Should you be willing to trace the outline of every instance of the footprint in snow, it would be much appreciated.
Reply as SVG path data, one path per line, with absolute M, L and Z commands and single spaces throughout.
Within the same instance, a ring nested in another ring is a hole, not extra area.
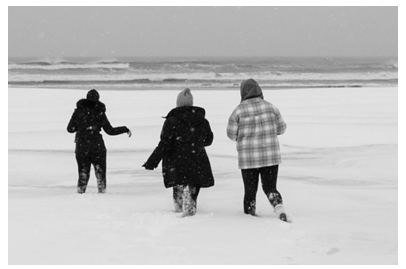
M 340 249 L 335 247 L 331 248 L 327 253 L 327 255 L 333 255 L 340 251 Z

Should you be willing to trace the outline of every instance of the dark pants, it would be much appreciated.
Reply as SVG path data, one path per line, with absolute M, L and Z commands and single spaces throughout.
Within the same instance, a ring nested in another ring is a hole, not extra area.
M 259 175 L 261 175 L 262 188 L 268 199 L 273 207 L 275 207 L 280 204 L 282 204 L 282 196 L 277 190 L 276 186 L 277 182 L 278 170 L 278 165 L 274 165 L 276 166 L 271 166 L 252 169 L 242 169 L 241 171 L 244 184 L 244 213 L 248 214 L 255 215 L 256 205 L 256 196 L 258 187 L 259 179 Z
M 174 187 L 173 188 L 173 197 L 175 209 L 176 212 L 183 212 L 184 217 L 185 216 L 192 216 L 196 214 L 197 208 L 197 198 L 200 190 L 200 186 L 198 186 L 190 184 L 191 185 L 178 185 Z
M 100 151 L 95 153 L 87 151 L 76 151 L 76 161 L 77 161 L 79 177 L 77 186 L 78 190 L 78 193 L 85 193 L 90 176 L 91 165 L 93 164 L 97 181 L 98 191 L 100 193 L 104 193 L 106 189 L 106 151 Z

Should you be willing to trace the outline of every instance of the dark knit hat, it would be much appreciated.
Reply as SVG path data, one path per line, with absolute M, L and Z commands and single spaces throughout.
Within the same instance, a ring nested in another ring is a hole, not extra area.
M 85 97 L 89 100 L 95 101 L 99 101 L 100 97 L 99 93 L 94 89 L 90 90 L 87 94 L 87 97 Z
M 176 105 L 177 107 L 188 106 L 193 106 L 193 97 L 189 88 L 186 88 L 178 94 Z
M 262 90 L 259 85 L 255 80 L 251 78 L 242 82 L 240 88 L 241 97 L 241 101 L 243 101 L 251 98 L 260 97 L 263 99 L 263 94 Z

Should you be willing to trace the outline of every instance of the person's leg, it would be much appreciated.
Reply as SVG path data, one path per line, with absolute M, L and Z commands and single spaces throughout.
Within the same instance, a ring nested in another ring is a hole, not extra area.
M 106 189 L 106 151 L 101 151 L 92 156 L 92 163 L 93 163 L 97 180 L 98 192 L 101 193 L 105 193 Z
M 197 199 L 200 189 L 200 187 L 192 184 L 185 186 L 183 192 L 183 216 L 192 216 L 196 214 L 197 210 Z
M 263 190 L 270 202 L 273 207 L 275 207 L 280 204 L 282 204 L 282 197 L 278 190 L 277 189 L 278 165 L 274 165 L 276 166 L 271 166 L 260 168 L 261 180 Z
M 173 198 L 175 210 L 175 212 L 179 212 L 178 213 L 183 211 L 182 207 L 183 205 L 183 191 L 184 187 L 182 185 L 178 185 L 173 187 Z
M 244 184 L 244 198 L 243 202 L 244 212 L 246 214 L 255 215 L 256 211 L 256 196 L 258 187 L 259 177 L 259 169 L 242 169 L 241 171 Z
M 274 207 L 274 211 L 278 218 L 284 221 L 287 221 L 287 217 L 285 211 L 283 207 L 283 200 L 281 195 L 277 189 L 278 165 L 274 165 L 276 166 L 272 166 L 260 168 L 262 186 L 263 190 L 272 206 Z
M 90 170 L 91 164 L 90 160 L 88 156 L 88 152 L 83 152 L 77 151 L 75 155 L 76 155 L 76 159 L 78 167 L 78 175 L 77 192 L 81 194 L 86 192 L 87 185 L 90 177 Z
M 194 185 L 190 185 L 191 191 L 191 198 L 195 203 L 197 206 L 197 200 L 200 190 L 200 186 Z

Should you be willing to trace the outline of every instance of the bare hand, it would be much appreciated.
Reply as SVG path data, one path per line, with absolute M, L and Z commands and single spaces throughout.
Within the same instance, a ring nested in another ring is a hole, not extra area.
M 131 131 L 129 130 L 127 133 L 130 138 L 132 135 Z

